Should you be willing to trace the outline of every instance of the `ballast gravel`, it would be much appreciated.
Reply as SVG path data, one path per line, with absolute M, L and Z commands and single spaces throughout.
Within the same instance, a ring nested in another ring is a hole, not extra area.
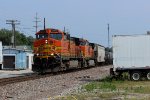
M 50 76 L 51 77 L 41 78 L 39 79 L 22 82 L 10 84 L 4 86 L 0 86 L 0 100 L 48 100 L 48 98 L 52 98 L 57 96 L 64 95 L 71 92 L 73 89 L 77 88 L 82 85 L 95 80 L 101 79 L 109 75 L 109 69 L 113 66 L 109 65 L 111 66 L 105 66 L 99 67 L 89 68 L 85 70 L 77 71 L 63 74 Z

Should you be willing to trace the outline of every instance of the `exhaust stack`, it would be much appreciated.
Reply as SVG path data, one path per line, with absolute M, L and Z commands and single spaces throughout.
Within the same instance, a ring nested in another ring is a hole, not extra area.
M 44 31 L 45 29 L 45 17 L 44 19 Z

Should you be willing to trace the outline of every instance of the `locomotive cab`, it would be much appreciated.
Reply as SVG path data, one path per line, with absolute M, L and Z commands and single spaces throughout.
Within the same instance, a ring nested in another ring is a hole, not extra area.
M 40 72 L 45 72 L 44 70 L 50 69 L 56 66 L 60 65 L 61 55 L 62 48 L 61 46 L 65 36 L 64 33 L 56 29 L 47 29 L 43 30 L 40 30 L 40 31 L 36 33 L 36 40 L 34 42 L 34 61 L 33 68 L 32 70 L 36 72 L 42 71 Z
M 61 51 L 61 47 L 60 49 L 61 45 L 61 42 L 64 36 L 62 32 L 58 30 L 54 29 L 45 29 L 47 30 L 42 30 L 36 33 L 36 41 L 34 43 L 34 51 L 35 55 L 43 58 L 46 58 L 51 55 L 52 56 L 56 54 L 57 56 Z

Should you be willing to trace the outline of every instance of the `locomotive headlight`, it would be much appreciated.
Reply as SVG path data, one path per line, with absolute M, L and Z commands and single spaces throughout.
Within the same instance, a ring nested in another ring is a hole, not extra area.
M 45 40 L 46 45 L 48 42 L 48 40 Z
M 54 53 L 51 53 L 51 56 L 54 56 Z

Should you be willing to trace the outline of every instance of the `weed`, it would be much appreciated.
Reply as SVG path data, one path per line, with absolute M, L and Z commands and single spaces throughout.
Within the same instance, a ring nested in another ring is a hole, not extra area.
M 100 84 L 100 89 L 105 90 L 115 91 L 116 90 L 116 86 L 113 84 L 108 82 L 104 82 Z
M 113 78 L 112 80 L 112 77 L 108 76 L 107 77 L 99 81 L 104 82 L 112 82 Z
M 83 87 L 85 89 L 88 91 L 92 91 L 97 88 L 97 84 L 94 82 L 89 84 L 88 84 Z
M 141 81 L 137 82 L 125 80 L 112 80 L 112 78 L 110 77 L 106 77 L 105 79 L 97 81 L 92 82 L 88 84 L 84 85 L 80 88 L 81 90 L 77 95 L 73 95 L 78 99 L 76 100 L 86 100 L 87 98 L 98 97 L 102 99 L 105 98 L 109 99 L 117 97 L 116 98 L 122 97 L 126 100 L 136 100 L 136 97 L 137 99 L 139 95 L 138 94 L 134 96 L 131 94 L 134 94 L 139 93 L 143 95 L 149 94 L 150 88 L 149 81 Z M 144 95 L 142 99 L 142 97 L 141 96 L 140 100 L 144 100 L 145 99 Z M 146 100 L 149 100 L 150 96 L 149 96 L 147 97 L 146 98 Z M 127 74 L 123 75 L 127 78 Z

